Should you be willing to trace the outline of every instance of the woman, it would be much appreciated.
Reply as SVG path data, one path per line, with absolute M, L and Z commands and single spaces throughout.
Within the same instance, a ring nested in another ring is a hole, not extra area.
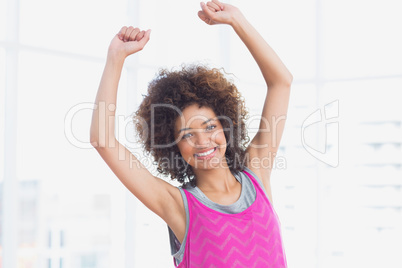
M 141 202 L 165 221 L 169 227 L 174 265 L 178 267 L 287 267 L 279 220 L 272 206 L 270 179 L 273 161 L 283 133 L 288 106 L 292 76 L 276 54 L 236 7 L 214 0 L 206 4 L 202 3 L 198 17 L 209 25 L 220 24 L 229 24 L 248 48 L 260 68 L 267 85 L 267 91 L 258 132 L 247 147 L 243 146 L 247 140 L 245 128 L 246 112 L 238 90 L 218 70 L 197 66 L 184 67 L 181 71 L 163 71 L 150 83 L 148 92 L 136 114 L 136 127 L 146 152 L 150 153 L 158 164 L 159 171 L 182 183 L 182 187 L 175 187 L 153 175 L 125 148 L 114 137 L 114 119 L 117 88 L 123 64 L 126 57 L 143 49 L 150 37 L 150 31 L 141 31 L 137 28 L 123 27 L 110 44 L 105 68 L 96 99 L 96 104 L 108 107 L 102 117 L 94 110 L 91 128 L 91 143 L 120 180 Z M 133 157 L 138 165 L 131 164 Z M 118 155 L 122 150 L 125 156 Z

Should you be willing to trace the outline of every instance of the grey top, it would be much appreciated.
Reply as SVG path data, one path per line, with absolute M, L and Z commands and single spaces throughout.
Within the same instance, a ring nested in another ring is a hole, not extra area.
M 218 204 L 212 201 L 197 187 L 186 186 L 184 189 L 191 193 L 196 199 L 206 206 L 214 210 L 224 213 L 230 214 L 239 213 L 243 211 L 249 207 L 255 200 L 256 196 L 256 190 L 250 178 L 243 172 L 238 173 L 234 174 L 235 178 L 241 183 L 241 193 L 239 199 L 235 203 L 228 205 L 224 205 Z M 189 224 L 189 210 L 186 196 L 184 192 L 181 187 L 178 187 L 181 193 L 183 199 L 186 215 L 186 229 L 183 243 L 182 245 L 168 225 L 169 238 L 170 242 L 171 254 L 175 259 L 176 265 L 177 265 L 181 262 L 183 258 Z M 244 170 L 251 174 L 258 182 L 263 190 L 267 194 L 262 182 L 249 168 L 245 167 Z

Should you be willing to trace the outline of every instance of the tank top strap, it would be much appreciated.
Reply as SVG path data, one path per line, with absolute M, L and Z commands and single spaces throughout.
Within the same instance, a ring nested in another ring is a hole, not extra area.
M 270 203 L 265 191 L 264 190 L 261 186 L 259 182 L 258 183 L 257 178 L 253 178 L 255 177 L 250 173 L 245 170 L 242 171 L 251 179 L 251 180 L 255 188 L 259 195 L 261 195 L 266 202 Z
M 193 206 L 191 205 L 195 202 L 194 201 L 191 197 L 190 199 L 190 196 L 193 197 L 194 197 L 188 190 L 184 189 L 182 189 L 185 194 L 187 201 L 188 206 L 189 208 Z
M 244 173 L 249 176 L 249 177 L 253 183 L 256 189 L 257 192 L 258 190 L 257 196 L 260 195 L 264 201 L 266 203 L 267 203 L 270 208 L 274 214 L 278 221 L 279 225 L 281 225 L 281 223 L 278 215 L 267 195 L 263 188 L 262 189 L 260 184 L 255 177 L 245 170 L 243 170 Z
M 186 268 L 190 267 L 188 261 L 189 246 L 189 229 L 191 226 L 193 220 L 192 219 L 192 210 L 194 202 L 195 197 L 187 190 L 183 188 L 180 189 L 184 192 L 186 199 L 187 200 L 182 200 L 185 202 L 186 216 L 186 231 L 183 243 L 185 244 L 184 247 L 183 257 L 178 266 L 176 263 L 176 261 L 174 257 L 173 258 L 174 267 L 179 268 Z

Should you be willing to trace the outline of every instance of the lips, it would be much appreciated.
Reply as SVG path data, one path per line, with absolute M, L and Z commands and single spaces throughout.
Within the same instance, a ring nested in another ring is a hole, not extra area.
M 206 150 L 203 151 L 198 153 L 194 154 L 195 157 L 200 158 L 207 158 L 213 156 L 217 148 L 218 147 L 214 147 L 214 148 Z

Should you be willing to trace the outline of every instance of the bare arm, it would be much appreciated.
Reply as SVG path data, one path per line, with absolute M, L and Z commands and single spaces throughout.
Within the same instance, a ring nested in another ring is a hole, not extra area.
M 291 74 L 274 51 L 263 38 L 247 20 L 238 8 L 231 5 L 222 3 L 217 0 L 205 4 L 201 4 L 202 11 L 198 14 L 201 19 L 208 24 L 227 24 L 231 26 L 246 46 L 259 66 L 267 86 L 267 92 L 264 104 L 259 127 L 259 131 L 255 136 L 247 149 L 250 159 L 254 160 L 252 165 L 248 165 L 262 180 L 269 195 L 271 195 L 269 178 L 273 166 L 266 167 L 266 163 L 273 163 L 284 129 L 287 113 L 290 94 L 290 89 L 293 78 Z
M 115 146 L 115 137 L 114 133 L 115 121 L 116 100 L 118 87 L 123 65 L 126 57 L 143 49 L 143 48 L 149 39 L 150 32 L 145 33 L 137 28 L 129 27 L 123 27 L 119 33 L 114 37 L 109 47 L 106 63 L 97 94 L 95 102 L 95 109 L 93 113 L 90 134 L 91 144 L 96 148 L 105 148 Z M 128 37 L 125 36 L 127 32 Z
M 115 36 L 110 44 L 106 63 L 96 98 L 95 103 L 95 108 L 93 112 L 90 134 L 90 139 L 91 143 L 114 173 L 129 191 L 133 193 L 143 204 L 167 222 L 177 210 L 176 199 L 172 196 L 177 195 L 178 189 L 166 182 L 152 175 L 128 149 L 118 142 L 114 134 L 115 120 L 115 109 L 118 85 L 124 61 L 126 57 L 143 49 L 150 37 L 150 31 L 145 32 L 133 27 L 123 27 L 119 33 Z

